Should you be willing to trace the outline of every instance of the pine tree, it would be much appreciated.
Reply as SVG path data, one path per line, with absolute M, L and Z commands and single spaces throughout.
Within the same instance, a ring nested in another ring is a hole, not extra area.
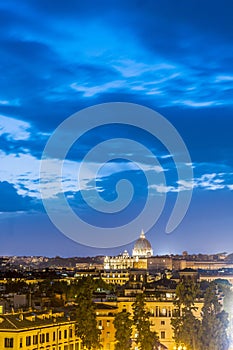
M 146 309 L 146 305 L 145 298 L 144 294 L 138 294 L 134 303 L 133 304 L 133 321 L 136 328 L 137 332 L 136 344 L 138 345 L 140 350 L 148 350 L 157 349 L 158 339 L 156 332 L 152 332 L 150 329 L 151 324 L 150 321 L 150 314 Z
M 199 289 L 197 284 L 190 280 L 186 280 L 179 283 L 176 289 L 176 298 L 175 305 L 178 310 L 178 315 L 172 318 L 171 323 L 173 328 L 174 334 L 174 339 L 177 345 L 185 345 L 188 349 L 197 350 L 201 349 L 200 338 L 200 320 L 195 317 L 194 312 L 196 310 L 195 305 L 195 301 L 199 293 Z
M 81 281 L 80 286 L 77 297 L 76 326 L 76 335 L 82 340 L 82 345 L 88 349 L 88 350 L 93 349 L 99 349 L 100 347 L 99 337 L 101 332 L 97 327 L 96 312 L 94 303 L 92 299 L 93 293 L 93 283 L 91 278 L 86 278 Z
M 204 305 L 202 309 L 202 328 L 201 341 L 203 350 L 227 350 L 229 345 L 227 333 L 228 321 L 228 314 L 223 310 L 218 300 L 216 292 L 216 285 L 211 284 L 206 291 L 204 299 Z
M 130 318 L 130 313 L 125 311 L 116 314 L 114 320 L 114 326 L 116 331 L 115 334 L 116 345 L 115 346 L 115 350 L 130 350 L 131 346 L 131 342 L 132 330 L 133 321 Z

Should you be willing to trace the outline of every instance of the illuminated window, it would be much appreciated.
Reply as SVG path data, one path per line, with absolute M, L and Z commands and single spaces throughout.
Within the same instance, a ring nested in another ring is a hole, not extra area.
M 44 343 L 45 341 L 45 334 L 40 334 L 40 343 Z
M 161 339 L 165 339 L 165 331 L 161 331 Z
M 38 335 L 33 335 L 33 345 L 37 345 L 38 343 Z
M 26 339 L 26 346 L 30 346 L 31 344 L 31 336 L 27 336 Z
M 166 315 L 167 312 L 166 308 L 162 308 L 161 313 L 164 315 Z
M 13 348 L 13 338 L 5 338 L 4 340 L 5 348 Z

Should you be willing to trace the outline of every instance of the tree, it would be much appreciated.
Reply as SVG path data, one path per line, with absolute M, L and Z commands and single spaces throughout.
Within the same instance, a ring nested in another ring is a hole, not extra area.
M 83 346 L 87 348 L 88 350 L 93 349 L 100 349 L 100 344 L 99 337 L 101 333 L 97 326 L 96 314 L 95 305 L 92 299 L 93 292 L 94 288 L 93 283 L 91 278 L 84 278 L 81 282 L 77 297 L 76 326 L 76 335 L 81 339 Z
M 228 321 L 228 314 L 223 310 L 218 300 L 216 289 L 216 285 L 211 283 L 209 287 L 206 291 L 204 299 L 204 304 L 202 310 L 202 328 L 201 341 L 203 350 L 227 350 L 229 345 L 227 333 Z
M 177 345 L 185 345 L 188 349 L 197 350 L 201 349 L 200 338 L 200 320 L 194 315 L 195 307 L 195 301 L 199 293 L 199 289 L 198 285 L 191 280 L 184 280 L 177 285 L 176 292 L 176 298 L 175 305 L 178 310 L 178 314 L 172 318 L 171 323 L 173 328 L 174 334 L 174 339 Z
M 133 304 L 133 321 L 137 331 L 136 343 L 139 347 L 140 350 L 151 350 L 157 348 L 158 342 L 158 338 L 156 332 L 152 332 L 150 329 L 151 324 L 150 319 L 150 314 L 146 309 L 146 305 L 145 298 L 144 294 L 138 294 L 134 303 Z
M 116 314 L 114 320 L 114 326 L 116 331 L 115 334 L 116 345 L 115 346 L 115 350 L 130 350 L 131 346 L 131 342 L 132 330 L 133 321 L 130 318 L 130 313 L 125 311 Z

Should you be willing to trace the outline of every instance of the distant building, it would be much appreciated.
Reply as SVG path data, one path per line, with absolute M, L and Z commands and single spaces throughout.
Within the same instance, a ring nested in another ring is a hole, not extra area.
M 147 259 L 148 261 L 148 269 L 151 271 L 171 270 L 173 269 L 173 260 L 171 256 L 152 256 Z
M 146 239 L 143 229 L 141 232 L 140 238 L 136 241 L 132 252 L 132 256 L 134 257 L 145 258 L 149 257 L 153 255 L 153 251 L 150 242 Z
M 116 270 L 141 269 L 147 269 L 147 259 L 154 254 L 150 243 L 145 237 L 143 230 L 142 231 L 140 237 L 136 241 L 132 252 L 132 256 L 130 256 L 128 252 L 126 250 L 121 254 L 117 256 L 113 256 L 113 257 L 106 256 L 104 260 L 104 269 L 107 270 Z

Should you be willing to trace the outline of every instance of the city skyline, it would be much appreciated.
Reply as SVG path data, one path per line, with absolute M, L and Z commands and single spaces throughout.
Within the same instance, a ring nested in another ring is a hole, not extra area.
M 71 115 L 93 105 L 112 102 L 127 102 L 144 106 L 158 112 L 172 124 L 183 140 L 191 157 L 193 172 L 193 193 L 189 208 L 181 224 L 170 235 L 164 232 L 177 195 L 181 191 L 189 190 L 190 183 L 180 186 L 174 154 L 170 154 L 164 145 L 143 130 L 129 125 L 104 125 L 85 134 L 71 148 L 66 157 L 63 184 L 63 192 L 71 208 L 86 221 L 98 226 L 111 227 L 115 225 L 124 225 L 138 215 L 143 208 L 149 190 L 145 177 L 151 170 L 150 160 L 143 152 L 139 158 L 145 169 L 144 173 L 138 166 L 126 159 L 125 155 L 137 153 L 135 148 L 124 150 L 124 143 L 115 142 L 113 159 L 100 168 L 96 179 L 92 162 L 88 163 L 84 180 L 77 184 L 77 172 L 86 154 L 96 145 L 109 139 L 123 138 L 135 140 L 143 145 L 155 155 L 159 162 L 158 168 L 153 168 L 157 174 L 164 173 L 166 184 L 154 182 L 152 196 L 166 195 L 166 205 L 159 219 L 147 233 L 155 254 L 180 253 L 185 250 L 191 253 L 202 253 L 233 252 L 232 228 L 233 224 L 232 208 L 233 200 L 233 142 L 232 137 L 233 123 L 232 112 L 233 72 L 232 68 L 233 52 L 232 38 L 233 26 L 231 19 L 233 7 L 231 1 L 215 2 L 182 1 L 178 4 L 171 1 L 138 1 L 100 2 L 57 1 L 56 6 L 51 2 L 22 0 L 20 5 L 15 1 L 1 2 L 1 37 L 0 124 L 0 226 L 1 238 L 0 255 L 35 255 L 56 256 L 113 255 L 121 253 L 125 249 L 132 251 L 133 242 L 124 246 L 105 248 L 86 247 L 71 240 L 64 235 L 51 223 L 41 200 L 40 183 L 40 169 L 42 153 L 46 143 L 57 127 Z M 110 203 L 116 199 L 116 184 L 122 179 L 126 179 L 134 185 L 134 195 L 129 206 L 118 215 L 114 214 L 100 215 L 86 204 L 82 197 L 82 191 L 91 202 L 97 185 L 99 195 Z M 48 195 L 51 202 L 62 194 L 57 192 Z M 133 235 L 137 238 L 144 227 L 139 227 Z M 99 159 L 95 158 L 93 163 L 99 164 Z M 154 215 L 153 207 L 150 216 Z

